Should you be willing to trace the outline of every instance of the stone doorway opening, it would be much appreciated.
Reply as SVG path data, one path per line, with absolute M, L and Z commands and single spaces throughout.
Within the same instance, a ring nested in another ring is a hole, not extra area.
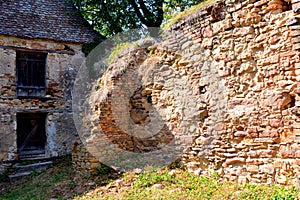
M 34 159 L 41 158 L 45 157 L 46 132 L 46 113 L 17 113 L 17 145 L 19 157 L 20 160 L 29 160 Z

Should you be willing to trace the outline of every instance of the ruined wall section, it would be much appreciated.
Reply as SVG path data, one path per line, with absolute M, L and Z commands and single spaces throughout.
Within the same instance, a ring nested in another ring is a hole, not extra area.
M 223 179 L 241 182 L 264 183 L 297 184 L 300 167 L 300 152 L 299 85 L 299 42 L 300 30 L 298 15 L 299 1 L 268 0 L 224 0 L 213 3 L 202 8 L 196 13 L 183 18 L 165 31 L 165 39 L 163 43 L 156 45 L 155 54 L 160 60 L 156 71 L 159 75 L 151 88 L 152 104 L 158 112 L 168 107 L 169 113 L 163 119 L 175 137 L 186 135 L 185 139 L 194 141 L 192 145 L 183 153 L 182 160 L 190 171 L 199 174 L 206 174 L 211 170 L 217 170 Z M 176 116 L 178 107 L 183 108 L 192 106 L 199 109 L 193 113 L 187 112 L 188 117 L 194 115 L 198 122 L 196 127 L 189 124 L 181 124 L 182 129 L 176 132 L 176 124 L 180 123 L 180 117 Z M 174 92 L 174 85 L 167 85 L 168 80 L 173 83 L 177 76 L 186 81 L 191 91 L 186 93 Z M 196 105 L 186 105 L 176 103 L 176 99 L 169 97 L 186 95 L 196 97 Z M 84 167 L 84 155 L 87 151 L 76 151 L 74 161 L 80 163 Z M 108 83 L 112 84 L 129 71 L 124 71 Z M 106 109 L 95 109 L 95 116 L 99 110 L 101 115 L 106 115 Z M 153 55 L 149 55 L 145 62 L 149 61 Z M 107 128 L 111 127 L 109 123 L 103 123 Z M 123 61 L 121 56 L 119 62 L 126 62 L 127 58 Z M 103 119 L 111 120 L 109 115 Z
M 16 140 L 17 136 L 16 131 L 17 127 L 16 120 L 17 113 L 46 113 L 46 133 L 47 137 L 46 152 L 46 157 L 64 155 L 71 152 L 72 143 L 76 135 L 76 131 L 72 117 L 72 112 L 71 89 L 78 70 L 84 59 L 84 55 L 81 51 L 81 45 L 72 43 L 60 43 L 44 40 L 32 40 L 0 35 L 0 40 L 0 105 L 0 114 L 1 118 L 0 125 L 0 160 L 3 161 L 16 159 L 17 151 L 17 147 Z M 42 98 L 18 98 L 16 88 L 16 51 L 31 51 L 47 53 L 46 64 L 46 96 Z

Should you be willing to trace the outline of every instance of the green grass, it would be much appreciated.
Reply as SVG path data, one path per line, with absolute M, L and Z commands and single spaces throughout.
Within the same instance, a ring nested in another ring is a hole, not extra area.
M 126 188 L 121 189 L 113 183 L 110 183 L 110 188 L 115 188 L 118 190 L 113 192 L 98 188 L 95 192 L 91 191 L 87 194 L 75 198 L 78 200 L 93 199 L 93 200 L 100 199 L 147 199 L 151 200 L 156 199 L 166 199 L 171 200 L 175 199 L 190 200 L 199 199 L 222 200 L 226 199 L 249 200 L 258 200 L 262 199 L 279 200 L 292 200 L 297 199 L 298 192 L 296 187 L 286 187 L 279 185 L 272 185 L 240 184 L 229 182 L 219 182 L 219 177 L 216 173 L 211 176 L 201 177 L 180 169 L 174 174 L 170 174 L 168 169 L 149 172 L 137 175 L 132 173 L 127 173 L 123 176 L 123 180 L 131 186 Z M 161 184 L 163 188 L 152 187 L 156 184 Z
M 20 199 L 24 200 L 47 199 L 53 198 L 60 199 L 90 200 L 107 199 L 126 199 L 130 200 L 141 199 L 151 200 L 155 199 L 182 200 L 206 199 L 213 200 L 224 200 L 228 199 L 241 200 L 293 200 L 297 199 L 298 192 L 296 187 L 286 187 L 279 185 L 247 184 L 240 184 L 223 181 L 219 181 L 219 176 L 216 172 L 209 176 L 198 176 L 188 172 L 182 168 L 177 168 L 151 169 L 145 170 L 145 172 L 140 174 L 136 174 L 132 172 L 124 173 L 123 175 L 113 174 L 110 169 L 104 166 L 97 168 L 95 172 L 89 175 L 83 173 L 79 173 L 74 170 L 69 159 L 57 164 L 51 169 L 35 176 L 30 176 L 24 180 L 13 184 L 7 184 L 4 190 L 0 195 L 0 200 L 16 200 Z M 158 188 L 156 184 L 160 184 Z
M 0 199 L 15 200 L 30 200 L 47 199 L 50 195 L 51 197 L 51 188 L 52 188 L 58 183 L 63 181 L 68 178 L 71 173 L 72 173 L 69 167 L 55 172 L 55 174 L 43 173 L 38 172 L 34 171 L 31 173 L 29 177 L 19 182 L 17 182 L 12 186 L 8 187 L 13 189 L 9 190 L 5 193 L 2 195 L 0 195 Z M 65 163 L 62 164 L 65 166 Z
M 167 23 L 163 25 L 163 29 L 167 29 L 173 25 L 178 22 L 182 19 L 190 15 L 197 13 L 203 6 L 213 3 L 216 0 L 205 0 L 199 4 L 196 5 L 191 7 L 191 8 L 187 10 L 176 14 L 170 17 L 170 19 Z
M 96 187 L 110 183 L 112 179 L 116 178 L 118 174 L 113 174 L 109 168 L 105 166 L 99 166 L 93 173 L 89 173 L 79 172 L 74 169 L 71 160 L 72 159 L 68 156 L 54 161 L 54 167 L 42 172 L 33 171 L 29 176 L 23 179 L 10 184 L 7 179 L 0 180 L 0 200 L 29 200 L 52 199 L 50 198 L 59 199 L 72 199 L 76 196 L 81 195 L 87 191 L 92 190 Z
M 51 189 L 49 192 L 49 188 L 51 188 L 57 183 L 62 181 L 67 174 L 65 173 L 67 172 L 62 171 L 61 173 L 42 181 L 35 181 L 27 183 L 28 184 L 21 185 L 17 188 L 7 193 L 0 197 L 0 199 L 23 200 L 46 199 L 46 197 L 50 195 L 51 191 Z M 39 177 L 42 179 L 43 176 Z M 38 176 L 33 176 L 36 177 Z
M 0 173 L 0 182 L 4 182 L 8 181 L 8 170 L 7 169 L 5 170 L 4 171 Z
M 112 64 L 115 60 L 117 57 L 118 56 L 127 48 L 129 48 L 132 44 L 128 42 L 123 42 L 125 43 L 121 43 L 116 45 L 107 59 L 107 62 L 110 64 Z

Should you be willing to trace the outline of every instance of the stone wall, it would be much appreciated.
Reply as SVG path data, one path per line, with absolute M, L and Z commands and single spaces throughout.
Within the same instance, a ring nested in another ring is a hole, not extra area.
M 220 1 L 211 6 L 205 7 L 196 14 L 192 15 L 176 24 L 168 30 L 168 43 L 174 44 L 171 49 L 185 56 L 191 67 L 195 67 L 210 57 L 216 66 L 217 78 L 223 85 L 218 87 L 222 91 L 224 99 L 206 99 L 208 106 L 208 117 L 200 128 L 200 135 L 182 158 L 189 170 L 199 174 L 205 173 L 210 169 L 219 170 L 223 178 L 233 181 L 246 182 L 259 182 L 287 184 L 296 184 L 299 173 L 299 142 L 298 138 L 299 118 L 297 114 L 299 97 L 297 92 L 299 85 L 298 67 L 299 55 L 297 41 L 298 32 L 297 3 L 281 1 Z M 196 62 L 191 61 L 192 56 L 197 54 L 197 50 L 204 50 L 207 56 L 196 60 Z M 215 115 L 215 111 L 222 109 L 226 113 Z M 204 84 L 208 89 L 211 83 Z
M 85 147 L 82 143 L 80 139 L 76 139 L 73 144 L 72 155 L 72 159 L 73 165 L 76 171 L 88 173 L 92 172 L 97 169 L 96 168 L 100 166 L 99 160 L 94 157 Z
M 0 161 L 9 161 L 16 160 L 18 156 L 17 147 L 17 135 L 16 131 L 17 127 L 17 113 L 46 113 L 46 134 L 47 138 L 46 142 L 45 153 L 46 157 L 50 157 L 71 154 L 73 140 L 77 137 L 77 133 L 74 124 L 72 116 L 72 108 L 71 91 L 76 74 L 84 59 L 84 55 L 81 51 L 81 44 L 56 42 L 48 40 L 38 40 L 22 39 L 8 36 L 0 35 L 0 101 Z M 46 64 L 46 95 L 41 98 L 18 98 L 16 89 L 17 85 L 16 80 L 16 51 L 33 51 L 47 53 Z
M 94 97 L 93 107 L 94 115 L 100 116 L 101 121 L 94 121 L 101 130 L 107 128 L 106 135 L 111 137 L 120 148 L 144 153 L 147 145 L 136 142 L 130 137 L 123 141 L 118 139 L 125 136 L 124 132 L 116 131 L 117 126 L 122 126 L 122 121 L 117 122 L 118 117 L 111 115 L 111 108 L 128 111 L 131 121 L 124 124 L 143 124 L 148 118 L 145 113 L 147 105 L 142 103 L 147 99 L 147 95 L 151 95 L 151 105 L 155 111 L 159 112 L 162 120 L 171 136 L 185 142 L 193 141 L 182 156 L 182 160 L 190 171 L 199 174 L 205 174 L 211 170 L 217 170 L 225 180 L 258 183 L 297 184 L 299 174 L 300 156 L 299 82 L 299 47 L 300 28 L 298 19 L 299 4 L 297 0 L 288 1 L 278 0 L 247 0 L 243 1 L 235 0 L 223 0 L 201 8 L 198 12 L 185 17 L 165 31 L 165 41 L 152 47 L 156 54 L 146 54 L 141 48 L 131 54 L 123 55 L 115 62 L 120 65 L 113 65 L 102 80 L 103 86 Z M 133 90 L 133 94 L 128 101 L 128 107 L 124 108 L 113 105 L 113 91 L 117 91 L 121 87 L 121 83 L 136 84 L 140 84 L 139 90 Z M 126 78 L 129 73 L 130 77 L 134 75 L 142 78 L 134 80 Z M 151 71 L 145 71 L 144 65 L 149 67 Z M 157 143 L 152 142 L 150 146 L 154 148 Z M 93 144 L 87 147 L 93 152 Z M 131 110 L 141 110 L 138 113 Z M 94 129 L 93 135 L 98 134 Z M 138 92 L 145 95 L 137 95 Z M 98 150 L 94 149 L 95 155 Z M 188 98 L 179 98 L 184 96 Z

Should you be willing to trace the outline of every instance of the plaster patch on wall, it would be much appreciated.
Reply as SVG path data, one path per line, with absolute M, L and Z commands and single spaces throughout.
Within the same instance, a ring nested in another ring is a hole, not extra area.
M 55 139 L 56 137 L 57 132 L 56 127 L 54 122 L 51 121 L 50 122 L 48 118 L 46 132 L 47 137 L 46 152 L 45 151 L 46 157 L 57 156 L 56 147 Z
M 252 113 L 250 112 L 254 111 L 255 107 L 253 106 L 246 105 L 248 106 L 242 105 L 238 105 L 236 106 L 232 109 L 228 110 L 228 113 L 233 117 L 240 117 L 248 113 Z

